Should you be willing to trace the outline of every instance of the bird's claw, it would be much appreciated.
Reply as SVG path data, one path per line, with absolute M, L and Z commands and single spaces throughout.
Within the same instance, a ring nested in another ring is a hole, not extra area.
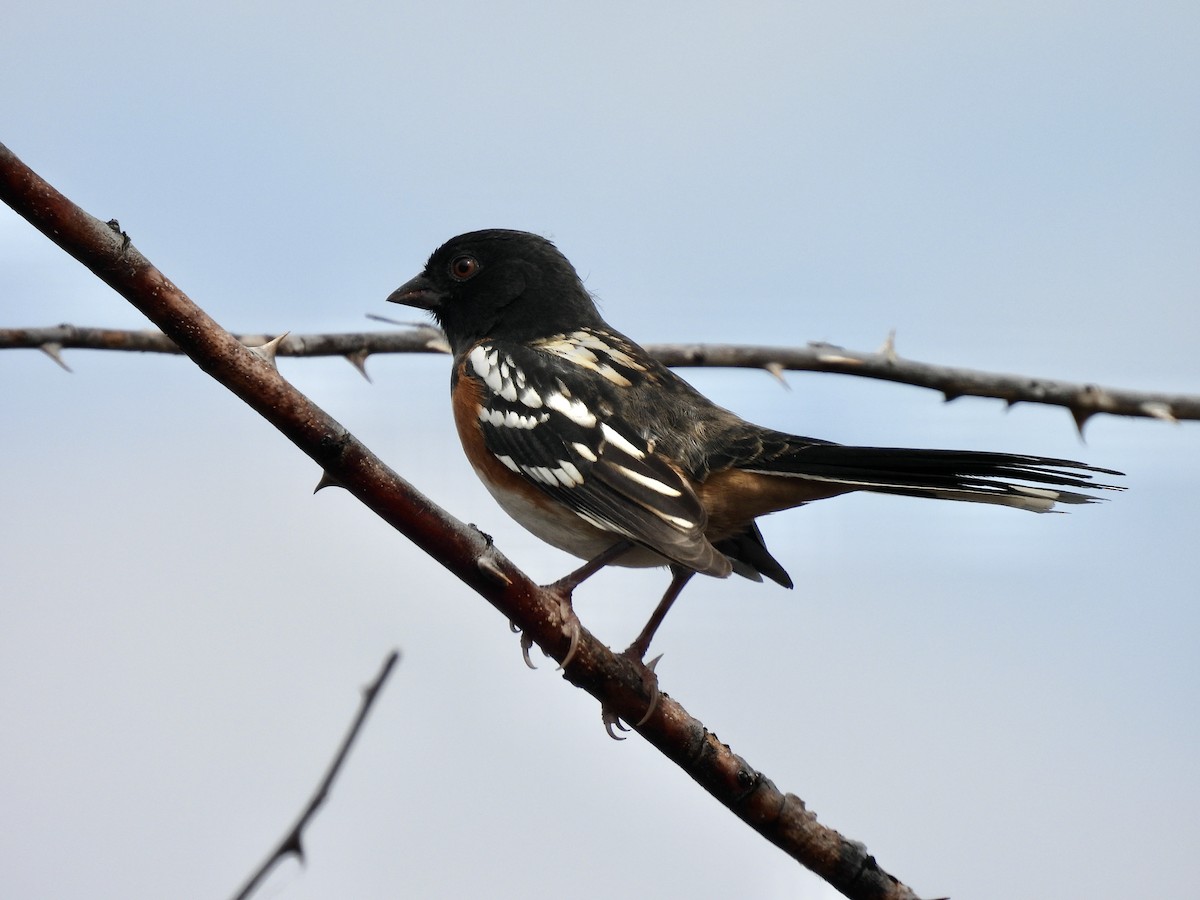
M 617 714 L 606 707 L 602 707 L 602 719 L 606 732 L 611 739 L 618 741 L 622 741 L 627 738 L 614 732 L 614 728 L 627 733 L 631 730 L 621 722 Z
M 563 634 L 570 639 L 568 650 L 558 667 L 559 671 L 564 670 L 576 656 L 580 643 L 582 626 L 572 607 L 569 595 L 559 595 L 559 614 L 562 625 Z M 537 669 L 536 665 L 531 661 L 530 652 L 533 645 L 533 639 L 527 632 L 523 632 L 515 623 L 510 622 L 510 628 L 514 633 L 521 632 L 520 644 L 523 660 L 530 669 Z
M 616 713 L 607 707 L 602 707 L 602 721 L 609 737 L 615 740 L 625 740 L 624 736 L 615 733 L 614 728 L 624 732 L 638 729 L 648 721 L 656 710 L 661 695 L 655 670 L 662 657 L 662 653 L 647 663 L 642 661 L 635 648 L 631 647 L 621 654 L 632 661 L 640 670 L 644 687 L 650 698 L 646 711 L 640 719 L 633 725 L 632 729 L 624 724 Z
M 560 604 L 559 613 L 562 624 L 563 633 L 570 638 L 568 650 L 558 667 L 558 671 L 563 671 L 574 658 L 579 646 L 582 627 L 580 621 L 574 612 L 569 595 L 560 596 Z
M 526 633 L 522 632 L 521 628 L 514 622 L 510 621 L 509 625 L 511 632 L 521 634 L 520 643 L 523 660 L 527 667 L 536 671 L 536 665 L 532 662 L 529 652 L 533 644 L 532 638 Z
M 526 633 L 522 633 L 520 643 L 523 660 L 527 667 L 535 671 L 537 667 L 532 661 L 530 657 L 530 650 L 533 644 L 532 638 Z

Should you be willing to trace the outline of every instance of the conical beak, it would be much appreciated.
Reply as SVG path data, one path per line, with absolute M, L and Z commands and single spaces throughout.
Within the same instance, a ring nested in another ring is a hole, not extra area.
M 410 280 L 389 295 L 386 301 L 431 311 L 436 311 L 446 297 L 442 294 L 423 273 Z

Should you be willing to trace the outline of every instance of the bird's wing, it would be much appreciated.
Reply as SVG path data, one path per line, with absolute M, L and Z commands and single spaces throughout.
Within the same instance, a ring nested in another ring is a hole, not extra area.
M 590 524 L 652 550 L 672 561 L 706 574 L 729 575 L 731 564 L 703 535 L 708 520 L 703 506 L 685 476 L 615 412 L 611 399 L 612 375 L 579 368 L 573 361 L 516 343 L 481 342 L 466 354 L 459 376 L 477 379 L 480 388 L 477 414 L 485 448 L 502 464 Z

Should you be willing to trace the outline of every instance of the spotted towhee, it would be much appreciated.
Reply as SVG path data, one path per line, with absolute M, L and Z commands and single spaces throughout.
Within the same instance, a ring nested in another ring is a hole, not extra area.
M 626 653 L 641 660 L 662 617 L 692 575 L 766 577 L 790 589 L 793 581 L 765 547 L 756 517 L 856 490 L 995 504 L 1044 513 L 1057 503 L 1080 504 L 1096 499 L 1072 489 L 1111 487 L 1091 482 L 1092 473 L 1121 474 L 1072 461 L 1006 453 L 845 446 L 759 427 L 716 405 L 602 319 L 570 262 L 545 238 L 516 230 L 485 230 L 454 237 L 432 254 L 423 272 L 392 293 L 388 300 L 431 311 L 453 349 L 452 407 L 460 439 L 473 467 L 500 505 L 532 534 L 589 562 L 557 584 L 568 598 L 576 584 L 606 565 L 670 566 L 674 577 L 653 617 Z

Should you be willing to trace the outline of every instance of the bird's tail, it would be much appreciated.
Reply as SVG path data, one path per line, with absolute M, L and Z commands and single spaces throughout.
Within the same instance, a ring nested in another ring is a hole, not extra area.
M 803 443 L 751 468 L 769 474 L 791 476 L 852 490 L 992 504 L 1047 513 L 1057 504 L 1084 504 L 1102 499 L 1083 491 L 1123 490 L 1117 486 L 1095 482 L 1095 475 L 1119 476 L 1124 473 L 1068 460 L 1025 455 L 986 452 L 843 446 L 838 444 Z

